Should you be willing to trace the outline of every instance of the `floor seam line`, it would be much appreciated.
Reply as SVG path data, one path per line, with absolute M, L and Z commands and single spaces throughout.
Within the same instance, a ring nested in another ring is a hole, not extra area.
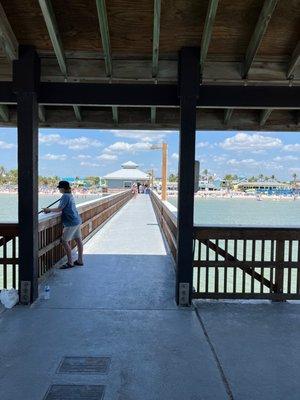
M 202 319 L 199 311 L 196 306 L 195 308 L 195 312 L 204 334 L 206 340 L 209 346 L 214 358 L 216 363 L 223 383 L 225 387 L 226 392 L 228 396 L 229 400 L 234 400 L 233 393 L 228 380 L 226 376 L 221 362 L 219 358 L 212 342 L 209 336 L 208 332 Z

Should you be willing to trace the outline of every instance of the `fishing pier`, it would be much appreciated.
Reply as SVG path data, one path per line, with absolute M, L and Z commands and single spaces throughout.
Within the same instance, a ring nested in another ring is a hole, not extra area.
M 18 222 L 0 224 L 0 289 L 13 287 L 19 290 L 20 305 L 0 315 L 1 358 L 0 397 L 5 400 L 99 399 L 205 399 L 279 399 L 299 400 L 299 341 L 300 315 L 297 302 L 300 298 L 300 228 L 194 226 L 194 171 L 196 130 L 299 131 L 300 83 L 299 1 L 269 0 L 231 1 L 168 1 L 42 0 L 34 1 L 0 0 L 0 126 L 18 126 Z M 62 261 L 63 253 L 60 242 L 61 226 L 59 215 L 38 217 L 38 127 L 151 130 L 177 130 L 179 134 L 179 166 L 178 209 L 174 209 L 154 192 L 134 198 L 129 190 L 83 204 L 78 207 L 83 220 L 82 231 L 87 251 L 85 267 L 63 272 L 54 268 Z M 48 281 L 51 287 L 51 299 L 46 302 L 39 297 L 39 286 Z

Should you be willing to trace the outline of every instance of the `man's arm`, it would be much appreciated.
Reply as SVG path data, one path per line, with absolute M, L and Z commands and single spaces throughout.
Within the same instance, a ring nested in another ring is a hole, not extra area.
M 47 213 L 56 212 L 60 212 L 64 209 L 60 207 L 56 207 L 58 208 L 43 208 L 43 212 L 47 214 Z

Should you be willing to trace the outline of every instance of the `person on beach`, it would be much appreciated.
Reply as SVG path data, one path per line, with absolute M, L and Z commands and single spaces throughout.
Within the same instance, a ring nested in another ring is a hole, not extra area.
M 44 213 L 57 212 L 62 212 L 61 219 L 62 217 L 63 231 L 61 241 L 67 256 L 67 263 L 59 269 L 67 269 L 71 268 L 75 266 L 83 266 L 83 244 L 81 234 L 81 226 L 82 220 L 77 211 L 73 195 L 72 194 L 70 185 L 68 181 L 60 181 L 57 187 L 62 195 L 58 208 L 43 208 Z M 72 256 L 72 251 L 69 243 L 71 240 L 75 240 L 77 246 L 78 252 L 78 259 L 73 263 Z

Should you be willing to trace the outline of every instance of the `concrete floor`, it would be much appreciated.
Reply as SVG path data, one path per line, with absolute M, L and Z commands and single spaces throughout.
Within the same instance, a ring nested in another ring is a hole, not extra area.
M 42 400 L 51 384 L 105 384 L 105 400 L 269 400 L 295 400 L 300 398 L 300 309 L 298 304 L 284 303 L 239 303 L 219 301 L 197 301 L 195 309 L 178 309 L 174 302 L 174 271 L 172 261 L 167 252 L 148 196 L 142 195 L 131 201 L 102 228 L 86 245 L 85 266 L 65 271 L 56 271 L 48 282 L 51 288 L 51 300 L 40 300 L 30 308 L 20 306 L 0 314 L 0 400 Z M 102 356 L 112 358 L 108 374 L 56 374 L 57 369 L 63 356 Z
M 30 308 L 19 306 L 0 315 L 0 400 L 42 400 L 51 384 L 105 384 L 105 400 L 154 400 L 159 399 L 222 400 L 228 398 L 220 373 L 195 311 L 177 309 L 174 300 L 174 272 L 172 262 L 166 251 L 148 196 L 142 195 L 132 200 L 97 233 L 86 246 L 85 266 L 63 271 L 57 271 L 49 280 L 51 291 L 51 300 L 40 300 Z M 103 356 L 112 358 L 108 374 L 102 375 L 78 374 L 56 374 L 59 363 L 64 356 Z

